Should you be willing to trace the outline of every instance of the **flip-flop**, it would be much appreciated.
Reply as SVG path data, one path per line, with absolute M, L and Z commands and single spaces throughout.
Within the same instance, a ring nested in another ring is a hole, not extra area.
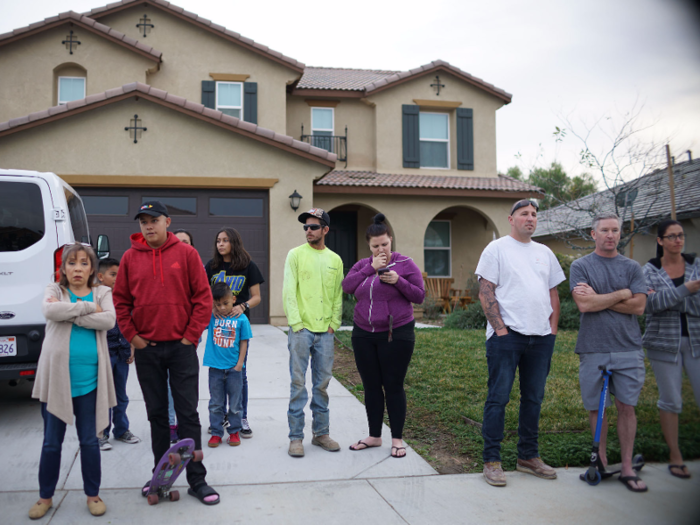
M 407 449 L 404 447 L 400 447 L 392 446 L 391 449 L 391 457 L 399 459 L 407 457 L 406 456 L 406 452 L 402 455 L 398 455 L 398 451 L 400 450 L 404 450 L 405 451 Z M 397 454 L 394 454 L 394 450 L 396 450 Z
M 148 480 L 144 486 L 143 486 L 141 494 L 143 497 L 147 497 L 148 495 L 149 489 L 150 491 L 151 480 Z
M 354 444 L 349 446 L 350 451 L 358 451 L 365 450 L 369 448 L 374 448 L 382 446 L 380 445 L 369 445 L 360 439 L 358 442 Z M 362 445 L 365 447 L 361 448 L 354 448 L 352 447 L 357 447 L 358 445 Z
M 636 488 L 632 486 L 630 482 L 635 482 L 642 481 L 642 479 L 636 475 L 634 476 L 619 476 L 619 481 L 624 484 L 627 489 L 633 492 L 646 492 L 648 489 L 648 487 L 640 488 Z
M 215 505 L 220 502 L 220 498 L 218 493 L 211 487 L 209 485 L 203 484 L 198 487 L 196 491 L 191 488 L 188 488 L 188 494 L 200 500 L 203 504 L 208 505 Z M 216 496 L 216 499 L 208 501 L 204 499 L 211 496 Z
M 687 466 L 684 464 L 679 465 L 675 464 L 670 464 L 669 463 L 668 468 L 672 476 L 678 477 L 682 479 L 687 479 L 691 477 L 691 475 L 687 470 Z M 685 471 L 687 471 L 680 474 L 674 472 L 672 469 L 679 469 Z

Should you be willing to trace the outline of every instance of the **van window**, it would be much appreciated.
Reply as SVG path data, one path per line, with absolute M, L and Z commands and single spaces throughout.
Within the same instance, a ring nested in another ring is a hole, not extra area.
M 80 199 L 71 191 L 64 187 L 65 196 L 68 205 L 68 209 L 75 240 L 78 242 L 88 243 L 90 242 L 88 230 L 87 219 L 83 205 Z
M 33 183 L 1 181 L 0 186 L 0 252 L 21 251 L 33 245 L 43 238 L 45 230 L 44 214 L 40 187 Z

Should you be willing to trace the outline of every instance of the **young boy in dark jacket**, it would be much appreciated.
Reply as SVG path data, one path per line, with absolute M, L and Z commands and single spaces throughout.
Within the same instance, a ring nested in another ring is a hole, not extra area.
M 139 221 L 141 232 L 131 235 L 132 246 L 122 257 L 118 280 L 114 292 L 114 300 L 119 326 L 125 338 L 136 348 L 135 357 L 137 375 L 143 394 L 151 429 L 152 447 L 155 465 L 170 446 L 167 383 L 169 373 L 180 438 L 193 438 L 196 449 L 201 450 L 201 427 L 197 410 L 199 385 L 199 363 L 196 351 L 199 339 L 210 319 L 213 303 L 211 293 L 200 257 L 194 248 L 180 241 L 167 230 L 171 221 L 166 207 L 159 201 L 151 201 L 143 204 L 135 218 Z M 202 462 L 189 461 L 187 468 L 188 493 L 209 506 L 220 502 L 219 494 L 205 482 L 206 470 Z M 142 496 L 147 494 L 149 481 L 142 490 Z

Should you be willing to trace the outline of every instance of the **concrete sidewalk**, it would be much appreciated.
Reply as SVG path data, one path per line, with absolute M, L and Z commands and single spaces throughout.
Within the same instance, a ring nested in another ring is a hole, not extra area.
M 285 334 L 275 327 L 255 325 L 249 361 L 250 400 L 249 419 L 255 436 L 236 447 L 203 448 L 209 483 L 221 493 L 222 503 L 208 508 L 187 495 L 184 477 L 180 480 L 181 500 L 149 507 L 138 491 L 150 476 L 152 461 L 149 426 L 134 369 L 130 375 L 128 387 L 130 402 L 128 411 L 132 431 L 144 441 L 133 446 L 111 439 L 113 449 L 102 453 L 102 486 L 100 494 L 109 509 L 102 519 L 90 516 L 83 495 L 77 437 L 74 427 L 69 427 L 64 444 L 61 474 L 53 507 L 39 523 L 66 524 L 96 523 L 135 524 L 177 520 L 184 523 L 209 524 L 213 522 L 267 524 L 305 524 L 317 522 L 332 524 L 380 523 L 384 524 L 559 523 L 697 523 L 700 509 L 700 462 L 689 462 L 692 480 L 681 480 L 670 476 L 664 464 L 647 465 L 641 473 L 651 490 L 645 494 L 633 494 L 613 479 L 591 488 L 577 478 L 582 469 L 560 469 L 558 481 L 541 480 L 521 473 L 508 473 L 508 487 L 497 489 L 486 484 L 480 474 L 440 476 L 410 448 L 404 460 L 390 459 L 390 432 L 384 427 L 384 447 L 351 453 L 347 446 L 366 435 L 366 420 L 363 405 L 334 379 L 330 384 L 331 436 L 341 444 L 341 452 L 331 453 L 310 445 L 310 415 L 308 408 L 304 458 L 289 458 L 286 415 L 289 391 L 288 357 Z M 38 402 L 30 399 L 31 383 L 12 388 L 0 384 L 0 462 L 3 481 L 0 491 L 0 525 L 28 522 L 27 512 L 38 497 L 37 475 L 43 432 Z M 208 394 L 207 369 L 201 368 L 199 413 L 203 428 L 203 442 L 208 441 Z

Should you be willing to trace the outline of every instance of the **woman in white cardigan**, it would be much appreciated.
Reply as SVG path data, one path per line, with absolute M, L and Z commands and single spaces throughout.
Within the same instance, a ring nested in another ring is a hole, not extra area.
M 99 496 L 101 469 L 98 436 L 108 424 L 109 408 L 117 405 L 105 332 L 114 327 L 116 318 L 110 288 L 96 285 L 97 260 L 91 247 L 78 243 L 64 246 L 58 283 L 51 283 L 46 288 L 42 308 L 47 323 L 32 396 L 40 400 L 44 426 L 44 437 L 39 469 L 40 499 L 29 511 L 30 518 L 37 519 L 45 515 L 50 507 L 60 471 L 62 445 L 67 424 L 72 425 L 74 415 L 80 446 L 80 454 L 84 488 L 90 513 L 97 516 L 106 513 L 106 506 Z

